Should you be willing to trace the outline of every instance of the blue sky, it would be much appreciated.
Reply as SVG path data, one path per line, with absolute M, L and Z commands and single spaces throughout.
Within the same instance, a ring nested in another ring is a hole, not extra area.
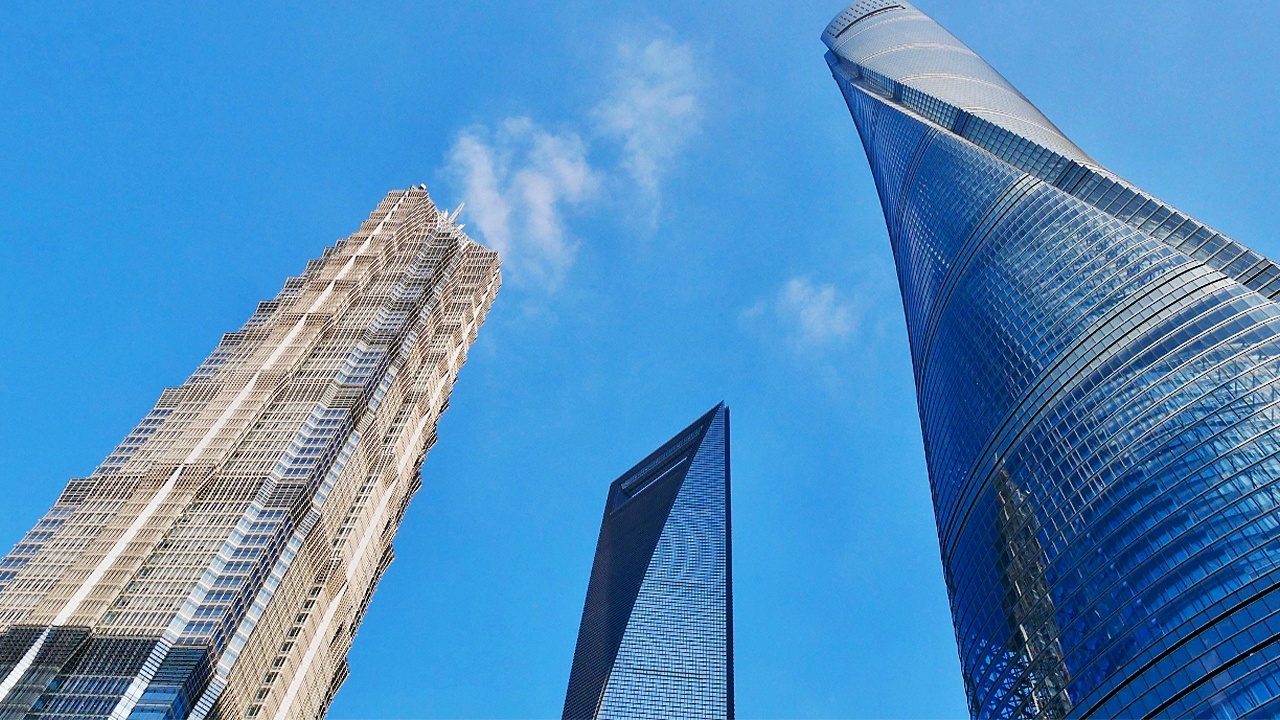
M 935 536 L 904 329 L 885 229 L 856 132 L 823 62 L 819 34 L 840 3 L 572 2 L 215 4 L 141 3 L 130 9 L 43 3 L 7 8 L 0 20 L 0 306 L 0 408 L 0 545 L 10 546 L 52 502 L 68 478 L 88 474 L 169 385 L 179 384 L 209 350 L 326 245 L 352 232 L 386 191 L 425 181 L 442 206 L 469 201 L 462 217 L 477 239 L 505 251 L 506 284 L 463 370 L 385 576 L 351 654 L 352 673 L 330 717 L 545 717 L 559 715 L 606 488 L 616 475 L 722 398 L 732 411 L 737 707 L 742 717 L 958 717 L 965 707 Z M 1065 3 L 920 0 L 919 5 L 987 58 L 1085 150 L 1115 171 L 1271 257 L 1280 257 L 1277 124 L 1280 6 L 1268 3 Z

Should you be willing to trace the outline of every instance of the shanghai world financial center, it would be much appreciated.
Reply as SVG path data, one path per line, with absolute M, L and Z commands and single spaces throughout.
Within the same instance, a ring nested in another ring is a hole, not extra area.
M 969 711 L 977 717 L 1280 717 L 1280 266 L 1110 172 L 1078 147 L 991 66 L 928 16 L 902 0 L 859 0 L 838 14 L 822 34 L 827 63 L 860 136 L 880 201 L 900 286 L 940 551 Z M 314 718 L 323 716 L 348 673 L 346 654 L 373 596 L 456 378 L 500 285 L 498 254 L 476 243 L 419 187 L 388 194 L 356 233 L 329 248 L 220 344 L 181 386 L 169 388 L 125 440 L 87 478 L 70 480 L 54 505 L 0 563 L 0 718 Z M 563 707 L 564 718 L 728 718 L 734 715 L 733 609 L 728 410 L 722 403 L 599 491 L 606 499 L 593 564 L 580 570 L 586 595 Z

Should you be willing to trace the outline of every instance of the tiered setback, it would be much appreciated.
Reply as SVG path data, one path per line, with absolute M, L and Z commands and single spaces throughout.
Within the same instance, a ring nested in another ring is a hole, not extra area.
M 335 244 L 254 313 L 238 332 L 230 333 L 182 386 L 165 390 L 154 408 L 90 477 L 71 481 L 56 503 L 0 564 L 0 716 L 37 718 L 321 717 L 347 674 L 346 654 L 380 576 L 393 557 L 391 544 L 410 497 L 420 485 L 419 471 L 459 370 L 500 285 L 499 260 L 494 252 L 471 241 L 421 187 L 389 194 L 356 234 Z

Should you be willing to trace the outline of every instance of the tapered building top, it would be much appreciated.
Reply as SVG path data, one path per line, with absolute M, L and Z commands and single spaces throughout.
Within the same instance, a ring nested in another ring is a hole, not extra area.
M 420 484 L 418 472 L 457 374 L 500 284 L 498 256 L 468 239 L 421 187 L 389 194 L 356 233 L 334 245 L 258 309 L 239 331 L 224 335 L 216 349 L 181 386 L 164 390 L 154 408 L 88 478 L 71 480 L 53 507 L 0 563 L 0 717 L 57 718 L 316 717 L 322 715 L 347 673 L 345 656 L 380 576 L 392 558 L 391 542 L 410 498 Z
M 853 4 L 834 18 L 822 35 L 823 42 L 839 57 L 909 89 L 960 109 L 1080 162 L 1092 163 L 1091 159 L 1073 143 L 1001 75 L 966 45 L 914 6 L 900 0 L 863 0 Z
M 570 675 L 563 714 L 566 720 L 695 718 L 709 720 L 733 718 L 732 569 L 729 482 L 729 411 L 722 403 L 660 447 L 610 485 Z
M 975 717 L 1275 716 L 1280 706 L 1280 529 L 1275 520 L 1280 491 L 1280 266 L 1099 166 L 972 50 L 910 4 L 896 0 L 860 0 L 838 15 L 823 33 L 829 66 L 854 120 L 879 194 L 902 292 L 937 527 L 970 710 Z

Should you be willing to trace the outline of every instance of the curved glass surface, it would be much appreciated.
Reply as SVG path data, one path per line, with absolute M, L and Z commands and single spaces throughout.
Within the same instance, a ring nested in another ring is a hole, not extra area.
M 882 203 L 901 284 L 941 549 L 970 709 L 974 717 L 1272 716 L 1280 711 L 1280 350 L 1276 265 L 1113 175 L 1084 154 L 992 68 L 928 17 L 899 0 L 862 0 L 840 13 L 823 35 L 829 64 L 857 125 Z

